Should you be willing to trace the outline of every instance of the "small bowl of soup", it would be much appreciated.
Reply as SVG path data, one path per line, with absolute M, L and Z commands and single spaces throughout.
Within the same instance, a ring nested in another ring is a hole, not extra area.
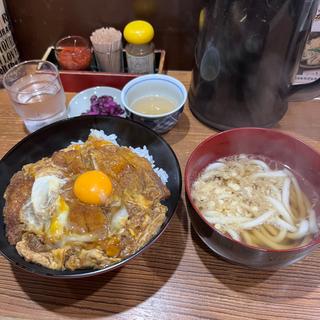
M 226 131 L 208 138 L 197 146 L 188 159 L 185 171 L 185 182 L 187 209 L 193 228 L 205 244 L 214 252 L 229 261 L 260 269 L 275 269 L 289 265 L 305 257 L 318 247 L 320 242 L 319 224 L 320 204 L 320 154 L 301 141 L 289 135 L 277 130 L 258 128 L 240 128 Z
M 143 124 L 160 134 L 167 132 L 176 125 L 183 110 L 187 97 L 187 92 L 183 84 L 179 81 L 171 76 L 156 74 L 151 74 L 138 77 L 128 82 L 123 88 L 121 96 L 121 100 L 127 112 L 129 118 Z

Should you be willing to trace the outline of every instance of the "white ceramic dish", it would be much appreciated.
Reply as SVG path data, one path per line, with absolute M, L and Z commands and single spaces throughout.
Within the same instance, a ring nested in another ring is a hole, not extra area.
M 105 95 L 112 96 L 115 102 L 120 105 L 123 110 L 125 110 L 121 102 L 121 90 L 112 87 L 102 86 L 95 87 L 89 88 L 80 92 L 73 97 L 70 102 L 68 108 L 68 117 L 71 118 L 77 116 L 79 116 L 90 109 L 90 99 L 92 95 L 101 96 Z M 119 117 L 126 118 L 126 112 Z

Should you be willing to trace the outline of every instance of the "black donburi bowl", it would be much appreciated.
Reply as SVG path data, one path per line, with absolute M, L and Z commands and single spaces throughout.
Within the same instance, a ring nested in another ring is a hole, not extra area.
M 104 130 L 106 134 L 116 134 L 118 143 L 123 146 L 142 147 L 146 145 L 155 162 L 156 166 L 164 169 L 169 174 L 169 180 L 167 185 L 172 195 L 162 203 L 168 207 L 168 211 L 164 222 L 157 233 L 153 236 L 151 240 L 136 252 L 117 263 L 111 265 L 99 270 L 91 269 L 84 269 L 73 271 L 55 271 L 27 261 L 18 254 L 14 246 L 10 245 L 5 234 L 5 226 L 2 213 L 0 216 L 0 251 L 8 260 L 17 266 L 33 273 L 49 277 L 72 278 L 82 277 L 95 275 L 109 271 L 124 265 L 130 260 L 140 254 L 155 241 L 164 231 L 171 219 L 177 206 L 181 191 L 181 173 L 178 161 L 172 149 L 161 137 L 151 130 L 142 125 L 132 121 L 116 117 L 96 116 L 81 116 L 54 123 L 41 129 L 26 137 L 11 149 L 0 161 L 0 210 L 3 211 L 5 202 L 3 195 L 8 185 L 13 174 L 21 169 L 23 165 L 37 161 L 44 157 L 53 155 L 52 153 L 69 145 L 71 141 L 86 140 L 90 132 L 91 128 L 100 130 Z

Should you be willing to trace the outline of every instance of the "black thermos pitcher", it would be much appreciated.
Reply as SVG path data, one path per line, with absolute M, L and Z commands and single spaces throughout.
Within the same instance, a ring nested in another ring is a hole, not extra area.
M 307 100 L 320 94 L 320 80 L 304 85 L 292 85 L 303 51 L 318 5 L 318 0 L 209 0 L 203 10 L 204 20 L 200 28 L 195 53 L 195 63 L 192 82 L 189 94 L 189 100 L 191 111 L 199 120 L 212 127 L 223 130 L 235 127 L 252 126 L 271 127 L 277 123 L 287 111 L 288 100 Z

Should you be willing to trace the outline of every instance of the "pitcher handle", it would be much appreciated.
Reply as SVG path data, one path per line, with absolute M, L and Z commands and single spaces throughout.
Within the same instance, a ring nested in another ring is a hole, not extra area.
M 306 84 L 292 85 L 289 91 L 289 94 L 288 101 L 304 101 L 311 100 L 319 96 L 320 96 L 320 78 L 312 82 Z

